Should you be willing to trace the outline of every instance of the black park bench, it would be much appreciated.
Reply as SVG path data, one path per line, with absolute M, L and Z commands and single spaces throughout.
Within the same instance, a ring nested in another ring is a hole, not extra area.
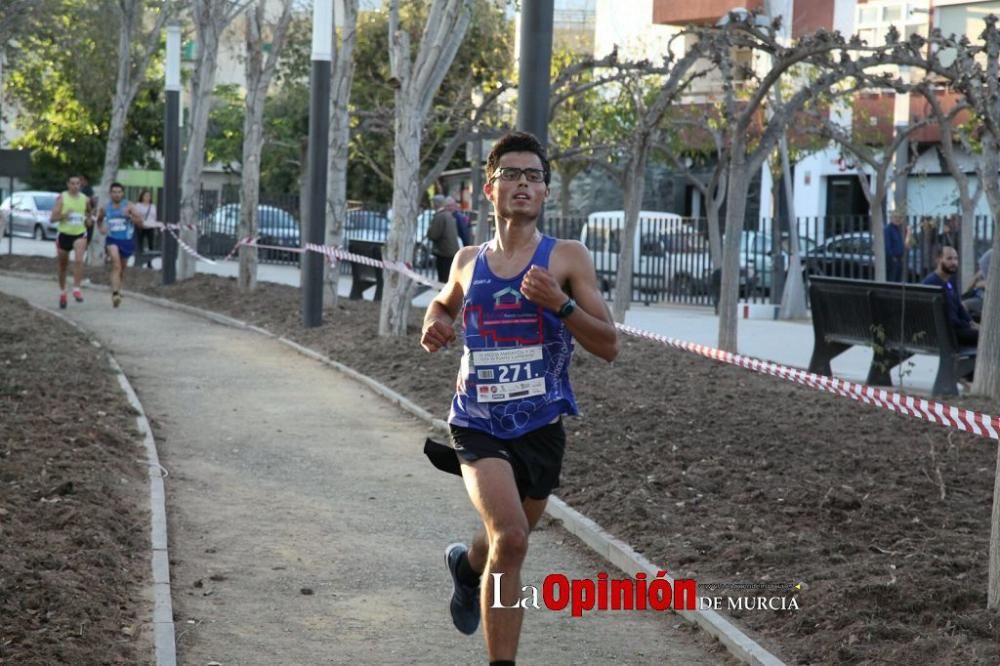
M 808 371 L 831 377 L 831 360 L 852 346 L 861 345 L 873 348 L 873 356 L 866 384 L 878 386 L 892 386 L 890 370 L 915 354 L 937 355 L 940 360 L 933 388 L 933 395 L 952 396 L 958 393 L 957 380 L 973 370 L 977 350 L 972 347 L 960 347 L 948 319 L 947 303 L 943 287 L 814 276 L 810 278 L 810 294 L 815 343 Z

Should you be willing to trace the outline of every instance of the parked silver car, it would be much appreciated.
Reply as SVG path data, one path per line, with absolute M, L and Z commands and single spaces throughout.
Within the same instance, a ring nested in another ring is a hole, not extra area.
M 33 237 L 38 240 L 44 240 L 57 237 L 57 225 L 50 220 L 52 210 L 58 193 L 42 191 L 15 192 L 0 204 L 0 216 L 4 223 L 4 235 L 14 234 L 20 236 Z

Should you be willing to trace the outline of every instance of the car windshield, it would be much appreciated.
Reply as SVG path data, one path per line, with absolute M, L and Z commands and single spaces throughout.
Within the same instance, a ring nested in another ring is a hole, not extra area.
M 54 207 L 56 197 L 53 195 L 35 195 L 34 198 L 37 209 L 41 211 L 51 211 Z

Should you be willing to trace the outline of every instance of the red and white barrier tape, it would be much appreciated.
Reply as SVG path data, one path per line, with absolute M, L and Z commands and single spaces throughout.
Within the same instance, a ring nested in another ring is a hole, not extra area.
M 199 260 L 212 265 L 216 265 L 216 262 L 199 254 L 195 249 L 191 247 L 184 241 L 180 237 L 174 230 L 171 224 L 165 227 L 168 233 L 177 241 L 179 246 L 186 252 Z
M 681 350 L 802 385 L 824 392 L 849 398 L 873 406 L 995 440 L 1000 440 L 1000 418 L 930 400 L 909 396 L 889 390 L 816 374 L 778 364 L 724 351 L 703 345 L 671 338 L 616 322 L 616 327 L 624 334 L 657 342 Z M 312 251 L 322 254 L 331 261 L 342 260 L 398 272 L 415 281 L 439 290 L 445 285 L 417 273 L 403 262 L 390 262 L 352 253 L 338 247 L 310 244 L 302 248 L 261 245 L 254 239 L 243 239 L 238 242 L 234 251 L 242 244 L 259 248 L 300 253 Z
M 628 335 L 651 340 L 709 358 L 795 383 L 801 384 L 817 390 L 845 397 L 881 408 L 996 440 L 1000 440 L 1000 418 L 959 408 L 935 401 L 908 396 L 893 391 L 820 375 L 770 362 L 739 355 L 694 343 L 678 340 L 621 324 L 616 324 L 617 328 Z

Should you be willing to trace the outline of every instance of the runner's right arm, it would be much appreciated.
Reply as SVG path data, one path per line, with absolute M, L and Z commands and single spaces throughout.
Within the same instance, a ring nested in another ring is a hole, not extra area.
M 57 222 L 63 221 L 64 217 L 62 210 L 62 196 L 60 193 L 56 198 L 53 208 L 52 212 L 50 215 L 50 219 Z
M 447 283 L 427 308 L 422 329 L 421 346 L 429 352 L 435 352 L 445 347 L 456 338 L 453 325 L 463 302 L 464 293 L 462 276 L 478 252 L 479 247 L 467 247 L 459 250 L 454 258 Z

